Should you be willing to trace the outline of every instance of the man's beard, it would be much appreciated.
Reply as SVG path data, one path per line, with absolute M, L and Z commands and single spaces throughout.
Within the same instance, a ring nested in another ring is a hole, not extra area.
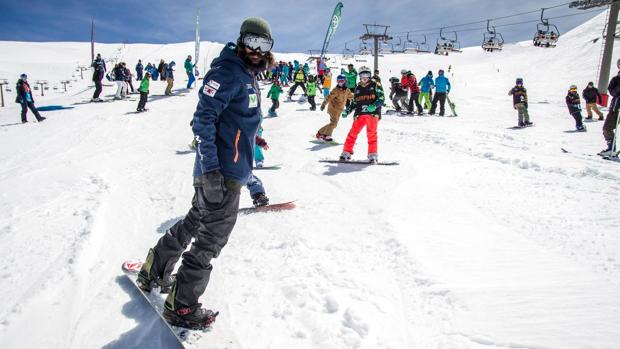
M 244 62 L 249 69 L 251 71 L 256 73 L 261 72 L 274 65 L 274 60 L 273 56 L 270 51 L 262 54 L 256 52 L 256 56 L 260 57 L 259 62 L 255 63 L 250 59 L 250 55 L 246 53 L 244 49 L 241 44 L 238 48 L 237 53 Z

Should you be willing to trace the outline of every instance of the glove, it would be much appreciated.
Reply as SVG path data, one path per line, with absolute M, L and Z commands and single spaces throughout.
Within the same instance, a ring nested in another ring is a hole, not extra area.
M 375 112 L 377 107 L 375 106 L 377 105 L 372 104 L 367 106 L 367 111 L 371 113 Z
M 346 118 L 348 116 L 348 112 L 346 110 L 342 112 L 341 116 L 342 118 Z
M 210 203 L 221 203 L 223 200 L 225 191 L 226 191 L 224 178 L 218 169 L 204 174 L 198 177 L 206 199 Z

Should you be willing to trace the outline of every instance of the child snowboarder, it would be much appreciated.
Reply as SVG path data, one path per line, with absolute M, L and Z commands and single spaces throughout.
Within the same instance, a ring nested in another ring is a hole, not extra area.
M 137 108 L 137 112 L 142 112 L 147 110 L 145 106 L 147 102 L 149 91 L 149 81 L 150 77 L 151 77 L 149 72 L 147 72 L 141 82 L 138 90 L 140 93 L 140 99 Z
M 337 86 L 329 94 L 321 105 L 320 109 L 323 111 L 328 104 L 328 113 L 330 116 L 330 122 L 326 125 L 319 129 L 316 135 L 316 138 L 328 142 L 333 142 L 332 135 L 334 130 L 337 126 L 338 122 L 347 102 L 350 102 L 353 98 L 353 93 L 346 87 L 346 77 L 340 74 L 337 78 Z
M 597 88 L 595 88 L 593 82 L 589 82 L 586 88 L 582 91 L 582 95 L 586 103 L 586 107 L 587 115 L 586 120 L 591 120 L 593 116 L 591 111 L 594 111 L 598 116 L 598 120 L 602 121 L 604 118 L 602 113 L 597 106 L 597 102 L 601 100 L 601 96 Z
M 581 110 L 580 97 L 577 91 L 577 85 L 571 85 L 568 91 L 566 98 L 566 102 L 570 115 L 575 119 L 576 125 L 576 130 L 585 132 L 586 130 L 582 120 Z
M 271 86 L 270 90 L 268 92 L 267 97 L 272 99 L 272 105 L 268 111 L 269 118 L 270 117 L 276 117 L 278 116 L 276 111 L 279 107 L 279 97 L 282 92 L 283 94 L 283 90 L 280 84 L 279 80 L 274 80 L 274 82 Z
M 518 111 L 518 127 L 524 127 L 534 125 L 529 121 L 528 104 L 527 91 L 523 84 L 523 78 L 516 78 L 516 84 L 507 94 L 513 97 L 513 105 L 514 109 Z
M 317 91 L 317 87 L 316 76 L 313 75 L 309 75 L 308 79 L 307 88 L 308 101 L 310 105 L 310 110 L 315 112 L 316 108 L 315 98 Z
M 306 80 L 306 76 L 303 71 L 302 69 L 297 69 L 294 75 L 294 84 L 290 89 L 288 95 L 289 102 L 292 98 L 292 96 L 297 88 L 297 87 L 301 87 L 304 93 L 304 97 L 306 94 L 306 88 L 305 84 Z
M 407 99 L 408 95 L 407 88 L 402 86 L 400 80 L 396 77 L 391 77 L 389 80 L 391 84 L 391 88 L 389 97 L 393 104 L 396 111 L 400 111 L 404 108 L 407 109 Z
M 369 67 L 360 67 L 360 83 L 356 86 L 353 100 L 342 114 L 343 119 L 352 111 L 354 111 L 354 121 L 348 135 L 342 152 L 340 156 L 340 161 L 350 161 L 356 139 L 363 127 L 367 127 L 368 147 L 368 162 L 375 165 L 378 161 L 377 144 L 378 139 L 377 132 L 378 123 L 381 115 L 381 107 L 384 103 L 384 96 L 383 89 L 379 83 L 371 80 L 372 72 Z

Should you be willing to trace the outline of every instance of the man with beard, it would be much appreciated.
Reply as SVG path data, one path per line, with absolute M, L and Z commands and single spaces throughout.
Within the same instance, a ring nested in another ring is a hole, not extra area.
M 199 101 L 191 123 L 196 142 L 196 154 L 193 177 L 194 194 L 191 208 L 186 216 L 167 231 L 149 252 L 136 281 L 146 293 L 154 287 L 160 287 L 160 292 L 169 294 L 166 300 L 163 315 L 171 325 L 196 329 L 206 328 L 214 321 L 217 313 L 202 307 L 198 300 L 206 289 L 212 268 L 211 259 L 217 257 L 228 240 L 236 221 L 239 204 L 240 189 L 247 183 L 252 173 L 255 138 L 261 119 L 260 92 L 255 76 L 273 65 L 271 28 L 263 18 L 251 17 L 242 23 L 239 37 L 236 44 L 228 42 L 217 59 L 212 62 L 210 71 L 204 76 L 203 86 L 199 90 Z M 175 278 L 170 274 L 182 254 L 182 261 Z M 189 250 L 183 253 L 193 238 L 193 244 Z

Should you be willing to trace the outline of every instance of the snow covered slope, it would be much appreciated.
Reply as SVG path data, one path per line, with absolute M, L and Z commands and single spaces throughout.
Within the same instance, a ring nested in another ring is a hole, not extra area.
M 408 67 L 420 77 L 428 70 L 451 67 L 452 98 L 457 104 L 459 118 L 383 116 L 379 129 L 380 158 L 401 161 L 395 167 L 357 167 L 318 163 L 319 158 L 336 158 L 342 149 L 309 143 L 316 130 L 329 120 L 326 114 L 295 103 L 282 103 L 278 118 L 264 120 L 268 164 L 283 163 L 282 170 L 259 172 L 272 202 L 297 199 L 298 208 L 293 211 L 240 216 L 229 243 L 215 262 L 210 286 L 201 301 L 222 313 L 205 348 L 227 347 L 220 332 L 230 332 L 238 348 L 617 348 L 620 341 L 620 216 L 620 166 L 591 155 L 602 149 L 601 122 L 587 123 L 588 133 L 571 133 L 575 125 L 562 102 L 569 84 L 576 83 L 581 90 L 595 76 L 601 43 L 591 43 L 603 29 L 604 14 L 563 36 L 555 49 L 534 48 L 531 43 L 507 44 L 503 52 L 490 54 L 474 47 L 444 58 L 433 55 L 392 55 L 380 59 L 383 80 Z M 88 79 L 75 81 L 67 93 L 51 90 L 36 105 L 62 105 L 75 108 L 45 113 L 45 123 L 19 124 L 19 107 L 9 92 L 8 107 L 0 109 L 0 286 L 5 303 L 0 311 L 0 342 L 4 348 L 172 348 L 176 342 L 120 272 L 122 260 L 143 257 L 165 230 L 188 211 L 193 190 L 191 179 L 193 155 L 186 147 L 192 136 L 188 125 L 197 103 L 196 89 L 185 94 L 183 73 L 179 67 L 175 89 L 181 96 L 163 97 L 164 82 L 151 82 L 150 112 L 132 115 L 138 101 L 73 105 L 91 97 Z M 0 75 L 14 81 L 21 72 L 52 82 L 69 78 L 78 63 L 88 64 L 88 44 L 1 42 Z M 99 45 L 104 58 L 117 55 L 131 66 L 141 57 L 143 62 L 174 59 L 180 64 L 193 50 L 193 43 L 169 45 Z M 507 92 L 517 76 L 523 77 L 530 96 L 530 112 L 535 128 L 512 130 L 517 121 Z M 208 61 L 217 55 L 222 45 L 205 43 L 202 49 Z M 353 120 L 341 120 L 334 138 L 343 140 Z M 363 132 L 357 144 L 355 158 L 365 158 L 366 144 Z M 305 59 L 304 55 L 285 54 L 277 59 Z M 241 206 L 251 205 L 249 194 L 243 191 Z M 102 95 L 112 95 L 115 88 L 106 86 Z M 333 66 L 349 63 L 334 57 Z

